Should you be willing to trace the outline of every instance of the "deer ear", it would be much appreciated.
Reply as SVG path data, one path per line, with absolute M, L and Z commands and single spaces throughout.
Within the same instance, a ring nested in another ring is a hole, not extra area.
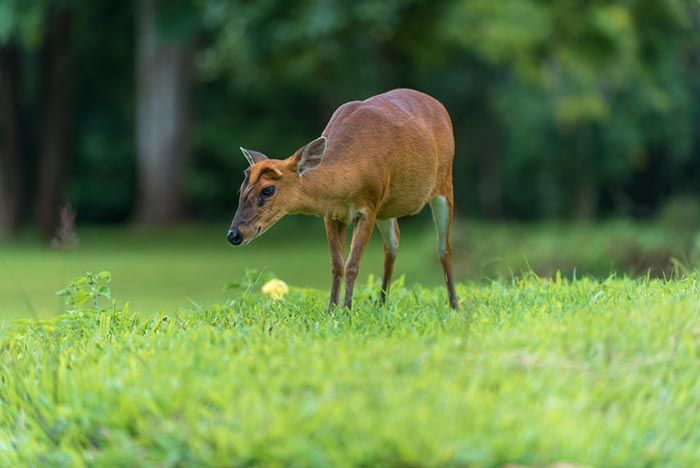
M 316 168 L 322 161 L 325 153 L 327 140 L 323 135 L 317 139 L 309 143 L 301 150 L 301 154 L 298 158 L 297 168 L 297 172 L 300 177 L 305 173 Z
M 241 147 L 240 149 L 243 154 L 251 166 L 258 162 L 268 159 L 268 157 L 262 153 L 256 151 L 250 150 L 245 149 Z

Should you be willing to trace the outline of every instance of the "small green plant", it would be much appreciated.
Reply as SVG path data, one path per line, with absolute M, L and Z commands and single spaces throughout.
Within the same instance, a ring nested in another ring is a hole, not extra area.
M 65 297 L 65 301 L 68 313 L 73 314 L 77 312 L 106 312 L 113 311 L 115 306 L 115 302 L 112 298 L 111 289 L 107 286 L 111 281 L 111 274 L 105 271 L 95 274 L 88 272 L 83 276 L 79 276 L 75 278 L 63 289 L 55 294 Z M 103 305 L 105 301 L 109 301 L 109 306 Z
M 49 328 L 59 330 L 64 333 L 68 330 L 82 329 L 84 333 L 90 333 L 96 326 L 100 333 L 110 334 L 112 329 L 122 322 L 131 324 L 136 318 L 134 314 L 129 314 L 129 302 L 125 303 L 123 307 L 118 308 L 116 299 L 112 297 L 112 291 L 108 285 L 111 281 L 111 274 L 105 271 L 95 274 L 89 272 L 70 281 L 67 286 L 55 294 L 65 297 L 66 313 L 52 319 L 36 321 L 36 323 Z

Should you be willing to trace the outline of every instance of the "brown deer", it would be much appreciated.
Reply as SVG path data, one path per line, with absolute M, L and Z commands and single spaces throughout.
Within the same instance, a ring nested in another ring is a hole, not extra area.
M 430 205 L 438 237 L 437 248 L 443 270 L 451 307 L 459 308 L 453 282 L 450 231 L 453 213 L 453 193 L 452 168 L 454 153 L 454 140 L 451 120 L 444 106 L 431 96 L 411 89 L 397 89 L 360 101 L 348 102 L 337 109 L 320 137 L 307 144 L 285 160 L 271 159 L 261 153 L 240 148 L 249 163 L 240 191 L 239 205 L 226 237 L 232 245 L 246 244 L 263 233 L 286 214 L 305 214 L 323 217 L 331 255 L 332 283 L 329 306 L 338 305 L 342 277 L 346 279 L 344 307 L 351 308 L 354 285 L 363 253 L 376 223 L 384 239 L 384 270 L 379 302 L 385 301 L 392 275 L 399 243 L 399 230 L 397 218 L 418 213 L 426 204 Z M 344 264 L 347 225 L 355 222 L 348 259 Z

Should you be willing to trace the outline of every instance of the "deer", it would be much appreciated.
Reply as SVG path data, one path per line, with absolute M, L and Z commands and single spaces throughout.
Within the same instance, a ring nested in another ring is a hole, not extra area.
M 329 310 L 339 305 L 341 284 L 345 278 L 344 308 L 351 309 L 354 285 L 358 274 L 361 259 L 376 224 L 384 240 L 384 261 L 379 303 L 385 304 L 397 256 L 400 234 L 397 218 L 417 214 L 426 204 L 430 206 L 437 235 L 437 253 L 442 266 L 450 306 L 457 311 L 458 305 L 453 278 L 450 236 L 454 206 L 452 170 L 455 149 L 452 122 L 446 109 L 437 99 L 418 91 L 409 89 L 396 89 L 361 101 L 346 102 L 335 111 L 320 137 L 303 146 L 286 159 L 273 159 L 260 152 L 240 148 L 248 163 L 240 190 L 238 207 L 227 234 L 227 240 L 234 246 L 245 245 L 261 235 L 287 214 L 302 214 L 323 217 L 330 252 L 332 277 Z M 348 257 L 345 261 L 347 228 L 354 223 Z

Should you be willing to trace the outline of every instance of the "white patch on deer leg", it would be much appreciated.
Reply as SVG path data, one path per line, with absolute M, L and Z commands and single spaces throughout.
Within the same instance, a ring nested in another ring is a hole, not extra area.
M 448 226 L 449 222 L 449 207 L 446 198 L 443 196 L 438 196 L 430 200 L 429 204 L 433 215 L 433 220 L 436 228 L 437 240 L 437 248 L 439 256 L 442 258 L 446 251 Z
M 389 253 L 394 257 L 396 257 L 398 248 L 398 239 L 396 235 L 396 218 L 391 218 L 386 220 L 377 220 L 376 224 L 382 234 L 388 249 Z

